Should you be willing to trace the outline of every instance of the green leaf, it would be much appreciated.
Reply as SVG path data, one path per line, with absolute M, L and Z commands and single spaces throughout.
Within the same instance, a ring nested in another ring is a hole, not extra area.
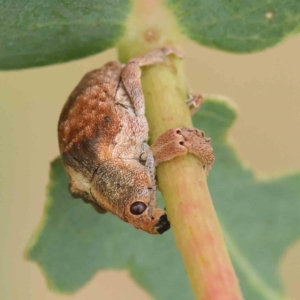
M 130 10 L 130 0 L 84 0 L 62 1 L 58 0 L 44 1 L 35 0 L 25 1 L 0 0 L 0 69 L 16 69 L 58 63 L 80 58 L 103 51 L 113 46 L 124 31 L 124 22 Z
M 255 0 L 165 0 L 166 5 L 171 9 L 175 15 L 184 34 L 193 40 L 201 44 L 211 47 L 234 52 L 251 52 L 265 49 L 276 44 L 286 37 L 300 30 L 300 4 L 299 0 L 269 0 L 267 1 Z
M 151 293 L 155 299 L 193 299 L 181 259 L 176 247 L 171 230 L 161 236 L 152 236 L 134 228 L 110 214 L 100 215 L 82 201 L 71 197 L 67 189 L 68 181 L 59 158 L 52 163 L 47 206 L 43 223 L 38 233 L 34 237 L 28 251 L 28 257 L 39 264 L 43 270 L 52 289 L 63 292 L 74 292 L 84 285 L 98 271 L 104 269 L 127 269 L 135 280 Z M 272 300 L 283 299 L 284 294 L 278 273 L 278 263 L 286 247 L 300 236 L 299 226 L 295 226 L 300 220 L 300 173 L 263 181 L 257 180 L 252 171 L 243 167 L 226 138 L 227 131 L 236 117 L 236 113 L 226 102 L 212 99 L 206 101 L 199 112 L 194 117 L 194 124 L 205 131 L 212 139 L 216 159 L 209 177 L 209 185 L 222 226 L 233 262 L 237 271 L 245 298 L 251 300 L 267 299 Z

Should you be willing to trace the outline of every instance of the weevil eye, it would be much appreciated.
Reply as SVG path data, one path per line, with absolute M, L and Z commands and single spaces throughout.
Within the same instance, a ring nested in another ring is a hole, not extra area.
M 146 210 L 147 206 L 144 202 L 135 202 L 131 205 L 130 210 L 130 212 L 134 215 L 139 215 L 141 214 Z

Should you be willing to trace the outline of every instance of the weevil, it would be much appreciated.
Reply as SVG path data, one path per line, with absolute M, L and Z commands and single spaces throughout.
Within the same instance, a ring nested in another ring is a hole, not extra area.
M 214 158 L 210 141 L 201 130 L 186 127 L 170 129 L 157 138 L 151 146 L 148 145 L 148 124 L 145 114 L 145 103 L 140 79 L 142 66 L 160 63 L 166 60 L 169 55 L 183 56 L 175 47 L 164 47 L 132 59 L 127 64 L 123 65 L 117 61 L 109 62 L 102 67 L 86 74 L 79 83 L 69 97 L 63 109 L 59 119 L 58 132 L 59 145 L 64 167 L 69 177 L 69 190 L 73 197 L 80 198 L 89 203 L 100 213 L 110 212 L 137 228 L 152 234 L 161 234 L 171 227 L 165 211 L 157 207 L 156 195 L 157 187 L 155 175 L 155 169 L 158 164 L 189 152 L 199 157 L 207 171 L 211 168 Z M 192 93 L 187 100 L 187 104 L 194 110 L 202 103 L 202 96 Z

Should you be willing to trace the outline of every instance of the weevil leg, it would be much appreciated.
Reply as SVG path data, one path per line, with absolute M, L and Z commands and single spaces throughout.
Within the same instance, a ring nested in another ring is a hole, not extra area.
M 141 71 L 140 67 L 154 64 L 159 63 L 165 61 L 168 55 L 173 54 L 179 57 L 183 57 L 179 50 L 174 47 L 164 47 L 159 49 L 158 49 L 140 56 L 136 57 L 132 59 L 123 67 L 121 75 L 122 81 L 134 107 L 135 112 L 137 116 L 145 115 L 145 108 L 144 97 L 140 78 L 141 76 Z
M 182 127 L 180 128 L 170 129 L 157 138 L 151 146 L 149 150 L 153 153 L 154 160 L 156 165 L 163 162 L 188 153 L 192 153 L 197 157 L 203 162 L 203 166 L 207 174 L 211 168 L 211 166 L 214 161 L 213 150 L 210 144 L 210 138 L 205 137 L 204 132 L 195 128 Z
M 202 104 L 204 100 L 202 96 L 202 95 L 195 93 L 190 93 L 188 98 L 187 102 L 186 102 L 189 107 L 191 115 L 192 115 L 199 109 Z
M 169 47 L 164 47 L 154 50 L 143 55 L 141 55 L 131 59 L 128 64 L 133 63 L 138 64 L 139 67 L 143 66 L 150 65 L 165 61 L 166 57 L 169 55 L 173 54 L 177 56 L 179 58 L 183 58 L 183 55 L 181 51 L 176 48 L 177 47 L 167 46 Z
M 103 214 L 107 212 L 101 205 L 97 202 L 92 193 L 92 191 L 90 188 L 89 197 L 87 198 L 82 197 L 83 201 L 86 203 L 87 203 L 91 204 L 96 211 L 101 214 Z
M 149 171 L 149 173 L 151 177 L 151 181 L 153 186 L 155 186 L 155 162 L 153 154 L 150 150 L 149 152 L 148 150 L 147 155 L 145 166 Z
M 84 192 L 76 188 L 76 187 L 72 181 L 70 181 L 69 186 L 69 190 L 73 198 L 81 198 L 85 203 L 90 204 L 92 205 L 97 212 L 102 214 L 106 213 L 106 210 L 101 206 L 93 200 L 93 198 L 90 191 L 90 193 L 89 193 L 85 191 Z
M 103 214 L 107 212 L 104 208 L 97 203 L 95 202 L 89 202 L 98 213 Z M 87 201 L 86 203 L 88 203 Z
M 148 152 L 150 147 L 147 142 L 144 141 L 142 144 L 141 149 L 140 161 L 142 162 L 146 162 L 147 160 Z
M 188 151 L 188 149 L 183 145 L 184 143 L 184 139 L 182 135 L 178 133 L 180 129 L 170 129 L 161 135 L 154 141 L 149 150 L 153 153 L 154 161 L 156 166 L 161 163 L 172 159 L 178 156 L 185 155 Z

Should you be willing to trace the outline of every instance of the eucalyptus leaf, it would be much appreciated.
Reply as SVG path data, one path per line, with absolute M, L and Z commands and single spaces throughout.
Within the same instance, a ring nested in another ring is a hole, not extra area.
M 276 44 L 286 37 L 300 31 L 300 4 L 299 0 L 270 0 L 266 1 L 254 0 L 164 0 L 166 4 L 175 15 L 184 34 L 193 40 L 201 44 L 214 48 L 235 52 L 251 52 L 265 49 Z
M 46 276 L 49 286 L 54 290 L 66 293 L 73 292 L 82 287 L 97 271 L 107 269 L 127 269 L 133 278 L 141 285 L 156 299 L 193 299 L 180 255 L 175 246 L 172 229 L 161 236 L 153 236 L 132 227 L 110 214 L 100 215 L 82 201 L 71 197 L 67 189 L 68 181 L 59 158 L 52 163 L 45 215 L 38 232 L 34 235 L 27 254 L 29 259 L 38 263 Z M 214 98 L 206 101 L 193 118 L 195 126 L 202 129 L 211 137 L 216 159 L 209 177 L 209 186 L 232 259 L 236 269 L 245 298 L 249 300 L 275 300 L 285 298 L 278 271 L 278 263 L 286 247 L 300 236 L 299 222 L 300 218 L 300 173 L 297 173 L 262 181 L 256 179 L 252 170 L 244 168 L 227 140 L 227 132 L 236 117 L 236 112 L 225 102 Z
M 131 8 L 130 0 L 81 0 L 65 1 L 55 0 L 47 1 L 31 0 L 27 1 L 15 0 L 0 0 L 0 69 L 17 69 L 36 66 L 40 66 L 55 63 L 64 62 L 83 57 L 103 51 L 114 46 L 119 37 L 124 33 L 124 22 Z

